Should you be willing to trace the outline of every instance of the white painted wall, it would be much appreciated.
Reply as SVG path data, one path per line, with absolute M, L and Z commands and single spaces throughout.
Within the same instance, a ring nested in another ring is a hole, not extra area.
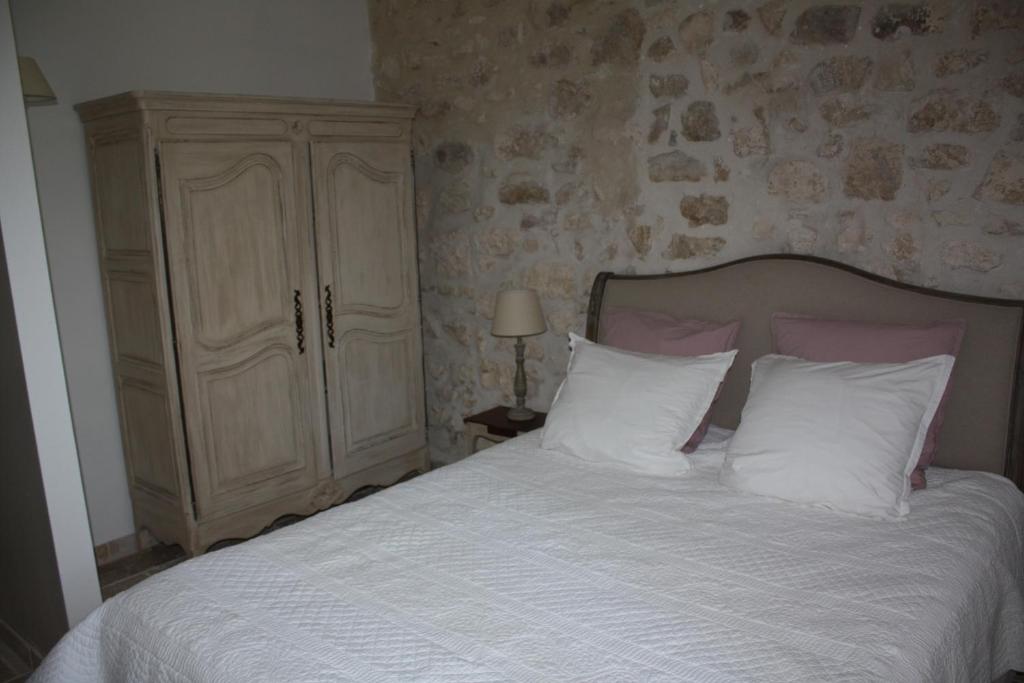
M 41 649 L 49 647 L 64 625 L 74 625 L 100 604 L 100 595 L 61 355 L 24 106 L 22 97 L 9 5 L 5 0 L 0 5 L 0 231 L 6 268 L 0 268 L 0 331 L 3 351 L 3 414 L 0 418 L 0 490 L 5 506 L 21 497 L 18 509 L 3 508 L 3 593 L 1 617 Z M 62 609 L 54 604 L 55 592 L 63 599 Z M 18 515 L 32 515 L 31 519 L 18 519 Z
M 93 0 L 85 3 L 62 0 L 12 0 L 15 30 L 20 54 L 35 57 L 58 96 L 59 105 L 31 108 L 29 116 L 58 319 L 94 543 L 99 544 L 134 532 L 122 455 L 97 258 L 97 252 L 82 128 L 72 107 L 77 102 L 135 89 L 170 90 L 373 100 L 370 34 L 365 0 Z

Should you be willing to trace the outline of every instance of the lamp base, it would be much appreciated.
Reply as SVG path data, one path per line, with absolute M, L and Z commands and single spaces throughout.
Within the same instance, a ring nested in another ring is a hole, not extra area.
M 528 408 L 520 406 L 509 408 L 507 414 L 507 418 L 511 421 L 519 422 L 530 421 L 536 417 L 536 413 L 532 410 Z

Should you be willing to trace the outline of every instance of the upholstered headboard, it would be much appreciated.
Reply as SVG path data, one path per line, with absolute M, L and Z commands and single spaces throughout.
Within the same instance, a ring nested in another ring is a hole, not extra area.
M 672 313 L 684 317 L 716 321 L 742 320 L 738 355 L 713 414 L 714 423 L 735 428 L 748 392 L 750 362 L 773 351 L 768 317 L 776 311 L 814 315 L 819 317 L 889 323 L 908 323 L 955 319 L 966 319 L 967 330 L 952 378 L 953 387 L 940 437 L 936 465 L 1001 473 L 1024 487 L 1024 366 L 1022 362 L 1024 327 L 1024 301 L 986 298 L 944 292 L 906 285 L 823 259 L 791 255 L 771 255 L 743 259 L 707 269 L 663 275 L 621 275 L 601 272 L 594 281 L 588 313 L 587 337 L 601 342 L 601 312 L 612 306 Z

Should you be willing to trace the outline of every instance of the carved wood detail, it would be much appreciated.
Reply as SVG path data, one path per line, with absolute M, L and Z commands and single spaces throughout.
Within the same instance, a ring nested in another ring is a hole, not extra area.
M 391 315 L 408 303 L 408 287 L 405 260 L 408 240 L 404 234 L 404 225 L 399 215 L 402 205 L 404 174 L 380 169 L 353 153 L 340 152 L 333 155 L 326 170 L 329 215 L 328 222 L 332 227 L 331 251 L 338 280 L 336 310 L 340 314 L 360 312 L 369 315 Z M 345 245 L 352 243 L 371 243 L 375 247 L 370 255 L 374 262 L 355 262 L 354 254 Z M 340 177 L 347 169 L 357 174 L 346 182 Z M 397 289 L 388 277 L 399 279 Z
M 111 341 L 116 361 L 130 360 L 158 366 L 162 365 L 162 353 L 156 296 L 153 286 L 152 274 L 109 270 L 105 278 L 106 297 L 112 316 L 121 323 L 114 329 Z
M 409 144 L 411 107 L 381 104 L 140 92 L 123 94 L 77 106 L 86 128 L 101 260 L 126 459 L 137 526 L 197 554 L 218 540 L 255 534 L 284 514 L 309 514 L 344 499 L 359 487 L 392 484 L 403 472 L 426 469 L 422 369 Z M 331 287 L 334 346 L 325 344 L 324 288 Z M 295 301 L 302 301 L 303 342 L 297 346 Z
M 165 120 L 165 126 L 168 133 L 179 135 L 201 134 L 233 136 L 280 136 L 286 134 L 289 128 L 288 123 L 281 119 L 272 119 L 225 117 L 171 116 Z
M 180 199 L 183 205 L 183 229 L 189 250 L 187 261 L 193 292 L 207 292 L 227 287 L 235 289 L 234 296 L 196 296 L 192 306 L 192 318 L 198 343 L 212 351 L 232 346 L 251 336 L 287 321 L 291 309 L 283 297 L 273 295 L 283 291 L 291 277 L 285 256 L 290 248 L 283 196 L 282 169 L 275 159 L 267 154 L 258 153 L 245 156 L 233 166 L 214 176 L 186 179 L 179 182 Z M 252 227 L 260 219 L 267 220 L 277 237 L 268 244 L 262 244 L 254 238 Z M 246 186 L 242 182 L 259 183 L 260 169 L 269 173 L 270 187 Z M 237 329 L 231 334 L 210 330 L 229 320 L 236 323 Z M 240 313 L 251 317 L 262 313 L 262 319 L 238 320 Z M 226 206 L 234 210 L 235 215 L 224 215 Z M 251 298 L 244 295 L 248 288 L 256 290 Z M 227 269 L 228 257 L 234 267 Z
M 104 229 L 97 231 L 101 255 L 109 255 L 112 250 L 126 251 L 137 254 L 150 253 L 149 233 L 141 228 L 148 223 L 147 195 L 144 186 L 146 154 L 138 131 L 126 130 L 117 130 L 92 141 L 90 146 L 92 174 L 94 178 L 116 177 L 123 179 L 124 186 L 104 183 L 94 187 L 94 208 L 97 215 L 97 223 Z
M 149 382 L 125 376 L 119 383 L 121 408 L 127 419 L 126 438 L 127 467 L 129 478 L 133 485 L 148 489 L 155 495 L 171 499 L 179 494 L 177 463 L 171 452 L 171 434 L 173 427 L 167 409 L 167 395 L 160 387 Z
M 196 507 L 200 520 L 314 486 L 324 475 L 327 461 L 322 377 L 318 358 L 296 347 L 292 299 L 294 290 L 316 291 L 309 222 L 298 198 L 303 195 L 294 147 L 289 141 L 248 141 L 168 143 L 162 147 L 166 231 L 177 324 L 180 371 L 185 403 Z
M 347 141 L 313 143 L 314 196 L 320 277 L 325 284 L 332 284 L 334 347 L 324 349 L 332 437 L 332 459 L 336 476 L 348 474 L 373 466 L 396 453 L 413 451 L 425 445 L 422 360 L 416 268 L 415 236 L 411 216 L 411 171 L 407 146 L 376 142 Z M 352 244 L 362 245 L 357 252 L 347 247 Z
M 410 330 L 387 334 L 381 334 L 363 330 L 351 330 L 341 337 L 339 348 L 340 364 L 349 370 L 339 377 L 343 404 L 349 408 L 344 411 L 344 433 L 346 451 L 355 452 L 414 432 L 423 427 L 416 409 L 416 395 L 409 390 L 410 375 L 417 364 L 415 331 Z

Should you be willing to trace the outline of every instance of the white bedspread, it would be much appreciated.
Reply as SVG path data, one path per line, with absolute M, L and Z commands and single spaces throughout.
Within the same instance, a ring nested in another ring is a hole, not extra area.
M 1012 667 L 1024 670 L 1024 497 L 1006 479 L 978 473 L 929 470 L 929 490 L 913 494 L 911 516 L 900 522 L 874 521 L 726 491 L 715 482 L 720 453 L 703 448 L 695 471 L 685 478 L 661 479 L 601 469 L 562 455 L 538 450 L 534 433 L 286 529 L 179 565 L 108 601 L 62 640 L 35 675 L 38 681 L 528 681 L 989 681 Z

